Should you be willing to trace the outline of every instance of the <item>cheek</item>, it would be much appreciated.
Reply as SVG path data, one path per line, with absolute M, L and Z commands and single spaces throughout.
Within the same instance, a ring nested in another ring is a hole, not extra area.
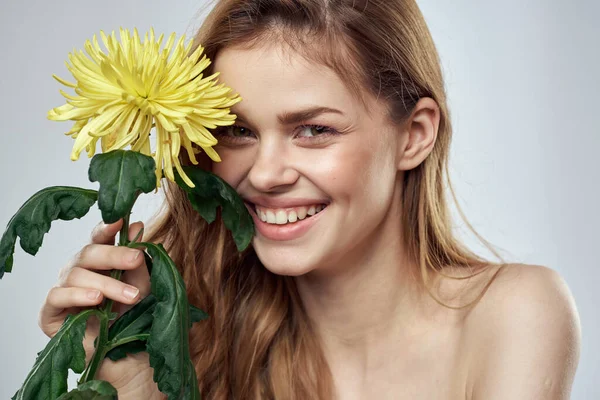
M 364 144 L 355 146 L 337 154 L 334 161 L 327 165 L 330 169 L 322 171 L 322 176 L 326 178 L 324 182 L 324 188 L 329 190 L 332 196 L 337 196 L 339 200 L 344 200 L 348 202 L 359 202 L 366 207 L 373 203 L 381 203 L 381 196 L 387 196 L 395 181 L 395 171 L 393 158 L 388 146 L 365 146 Z
M 251 167 L 254 157 L 253 153 L 247 150 L 233 149 L 222 147 L 215 147 L 215 149 L 219 155 L 222 161 L 220 162 L 211 162 L 211 172 L 223 179 L 232 187 L 237 187 L 244 177 L 247 172 Z

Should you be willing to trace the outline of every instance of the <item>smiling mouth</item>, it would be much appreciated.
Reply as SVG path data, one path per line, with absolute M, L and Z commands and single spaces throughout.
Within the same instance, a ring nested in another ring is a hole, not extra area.
M 286 225 L 295 223 L 309 218 L 324 210 L 327 206 L 327 204 L 316 204 L 308 206 L 304 206 L 287 208 L 269 208 L 256 205 L 251 203 L 247 203 L 255 212 L 258 218 L 263 222 L 274 225 Z

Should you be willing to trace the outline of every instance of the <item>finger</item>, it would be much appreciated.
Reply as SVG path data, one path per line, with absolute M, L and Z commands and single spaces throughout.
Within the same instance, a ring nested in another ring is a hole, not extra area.
M 89 244 L 84 247 L 75 257 L 72 263 L 72 268 L 77 267 L 96 270 L 113 270 L 111 269 L 127 270 L 136 268 L 140 266 L 144 263 L 144 259 L 142 250 L 120 246 L 97 244 Z
M 87 307 L 99 304 L 103 298 L 102 293 L 96 289 L 90 289 L 79 287 L 54 287 L 49 291 L 43 306 L 41 312 L 45 318 L 49 318 L 54 317 L 62 313 L 66 308 L 75 307 Z
M 123 221 L 121 218 L 120 220 L 114 223 L 110 224 L 106 224 L 103 222 L 98 223 L 92 232 L 91 237 L 91 242 L 99 244 L 110 244 L 114 245 L 115 241 L 115 237 L 122 227 Z
M 150 278 L 144 257 L 142 257 L 141 265 L 133 269 L 126 271 L 122 276 L 122 281 L 140 289 L 141 298 L 147 296 L 150 292 Z M 137 222 L 130 225 L 129 232 L 129 240 L 133 240 L 144 227 L 143 222 Z M 139 237 L 138 241 L 143 241 L 143 237 Z
M 89 307 L 97 305 L 103 300 L 102 294 L 98 290 L 92 291 L 82 288 L 68 288 L 54 287 L 49 291 L 45 301 L 38 315 L 38 325 L 49 338 L 53 337 L 62 325 L 67 314 L 76 314 L 85 307 Z M 88 327 L 90 327 L 90 321 L 88 321 Z
M 122 281 L 132 286 L 136 287 L 140 290 L 140 294 L 142 298 L 147 296 L 150 293 L 151 289 L 150 275 L 144 261 L 142 265 L 134 269 L 125 271 L 122 276 Z
M 129 226 L 128 239 L 130 241 L 134 240 L 140 231 L 140 230 L 144 228 L 144 226 L 143 222 L 139 221 L 133 223 Z M 143 241 L 143 235 L 139 237 L 137 241 L 139 242 Z
M 96 273 L 82 268 L 76 267 L 71 270 L 65 281 L 64 287 L 78 287 L 90 289 L 97 289 L 106 297 L 115 301 L 130 304 L 136 303 L 139 298 L 139 289 L 113 278 Z

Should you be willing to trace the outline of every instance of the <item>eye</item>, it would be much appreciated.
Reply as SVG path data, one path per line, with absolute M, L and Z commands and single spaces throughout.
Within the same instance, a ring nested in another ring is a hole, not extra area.
M 228 126 L 220 127 L 217 132 L 219 136 L 237 137 L 238 138 L 248 137 L 252 135 L 252 131 L 250 129 L 237 125 Z
M 325 126 L 317 125 L 302 125 L 299 129 L 298 137 L 311 137 L 322 136 L 322 135 L 334 133 L 333 129 Z
M 229 126 L 222 126 L 212 131 L 213 134 L 218 141 L 220 145 L 231 147 L 236 147 L 249 145 L 256 142 L 256 136 L 251 129 L 238 125 L 231 125 Z

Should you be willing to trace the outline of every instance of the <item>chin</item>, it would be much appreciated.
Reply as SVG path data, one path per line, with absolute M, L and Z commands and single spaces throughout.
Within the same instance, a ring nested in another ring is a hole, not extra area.
M 293 251 L 282 250 L 270 248 L 264 248 L 268 246 L 255 245 L 254 248 L 258 257 L 262 264 L 266 269 L 274 274 L 278 275 L 294 277 L 304 275 L 316 269 L 318 265 L 314 257 L 307 257 L 305 254 L 289 254 Z M 298 250 L 292 252 L 297 253 Z

